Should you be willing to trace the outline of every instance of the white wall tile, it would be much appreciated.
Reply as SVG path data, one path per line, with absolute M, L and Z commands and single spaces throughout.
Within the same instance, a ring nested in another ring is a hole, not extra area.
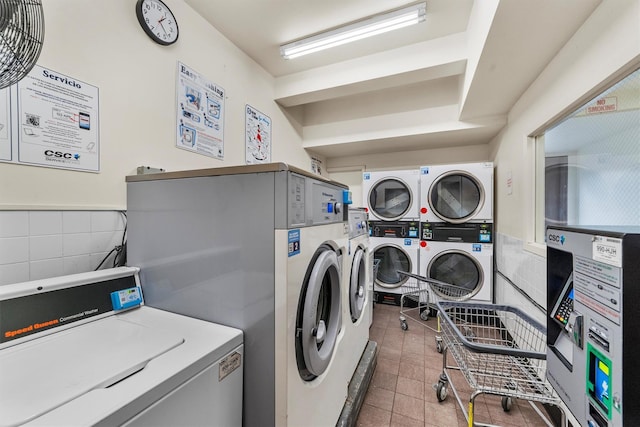
M 50 259 L 30 262 L 30 280 L 36 280 L 53 277 L 62 276 L 63 274 L 63 262 L 62 258 L 58 258 L 54 259 Z
M 0 285 L 8 284 L 94 270 L 103 258 L 117 245 L 121 244 L 125 221 L 123 215 L 117 211 L 0 211 Z M 113 253 L 101 268 L 111 268 L 114 257 Z
M 90 256 L 90 260 L 91 270 L 95 270 L 100 264 L 106 256 L 107 256 L 108 252 L 101 253 L 92 253 Z M 108 258 L 100 267 L 101 270 L 107 268 L 111 268 L 113 265 L 113 261 L 115 254 L 111 254 Z
M 63 233 L 87 233 L 91 231 L 91 211 L 62 211 L 63 229 Z
M 542 306 L 546 306 L 546 258 L 525 250 L 523 241 L 509 236 L 498 233 L 496 239 L 497 243 L 496 248 L 496 264 L 497 270 Z M 512 285 L 505 281 L 506 287 L 512 287 Z M 505 297 L 511 297 L 512 293 L 506 293 Z M 516 299 L 523 298 L 519 293 Z M 503 303 L 510 304 L 507 299 Z
M 21 237 L 28 236 L 29 232 L 29 215 L 27 211 L 0 211 L 0 237 Z
M 0 285 L 4 285 L 29 281 L 29 262 L 21 262 L 23 263 L 5 264 L 0 266 Z
M 10 264 L 24 262 L 29 262 L 29 237 L 17 237 L 15 238 L 0 238 L 0 264 Z
M 110 231 L 108 232 L 97 232 L 91 233 L 91 253 L 97 253 L 108 252 L 112 250 L 116 245 L 120 245 L 122 242 L 122 231 Z
M 91 255 L 81 255 L 79 256 L 72 256 L 63 258 L 63 271 L 65 275 L 86 272 L 93 270 L 91 263 Z
M 63 253 L 63 240 L 62 235 L 50 235 L 48 236 L 33 236 L 29 238 L 29 260 L 34 261 L 62 257 Z
M 91 232 L 101 232 L 119 230 L 123 230 L 125 222 L 123 216 L 119 212 L 115 211 L 92 211 L 91 214 Z
M 63 251 L 62 255 L 66 257 L 70 256 L 74 256 L 91 253 L 91 233 L 76 233 L 72 234 L 63 234 Z
M 62 233 L 62 211 L 29 211 L 29 234 L 32 236 L 58 234 Z

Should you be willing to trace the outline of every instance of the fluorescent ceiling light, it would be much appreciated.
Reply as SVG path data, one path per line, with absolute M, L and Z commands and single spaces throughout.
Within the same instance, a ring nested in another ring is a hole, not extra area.
M 281 55 L 286 59 L 291 59 L 372 36 L 419 23 L 425 20 L 426 7 L 426 3 L 424 2 L 415 5 L 377 16 L 342 27 L 337 29 L 322 33 L 281 46 L 280 49 Z

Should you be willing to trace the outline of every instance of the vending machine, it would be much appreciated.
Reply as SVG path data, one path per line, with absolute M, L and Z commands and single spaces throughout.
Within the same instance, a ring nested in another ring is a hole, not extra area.
M 547 252 L 547 377 L 559 395 L 582 427 L 613 427 L 638 425 L 640 419 L 640 227 L 624 227 L 596 229 L 561 227 L 549 227 L 546 234 Z

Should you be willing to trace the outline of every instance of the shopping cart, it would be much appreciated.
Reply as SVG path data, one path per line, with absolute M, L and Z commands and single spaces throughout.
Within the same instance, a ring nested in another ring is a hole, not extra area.
M 472 290 L 447 283 L 423 276 L 398 270 L 397 273 L 416 279 L 418 284 L 417 288 L 404 289 L 400 299 L 400 325 L 403 331 L 409 330 L 407 320 L 411 320 L 437 333 L 435 337 L 437 351 L 442 353 L 442 339 L 440 335 L 440 323 L 438 319 L 436 328 L 432 327 L 425 323 L 436 310 L 436 303 L 438 299 L 456 301 L 466 300 L 472 292 Z
M 559 406 L 559 399 L 545 377 L 546 371 L 546 328 L 523 312 L 512 306 L 464 302 L 438 301 L 437 306 L 444 346 L 443 351 L 443 371 L 434 387 L 438 401 L 443 402 L 447 397 L 450 386 L 468 422 L 468 426 L 489 424 L 474 423 L 474 402 L 476 397 L 482 393 L 502 396 L 502 409 L 509 412 L 514 398 L 527 400 L 549 426 L 553 426 L 532 402 Z M 460 371 L 472 389 L 467 412 L 452 381 L 450 374 L 452 370 Z M 447 354 L 452 353 L 457 366 L 447 365 Z M 562 426 L 566 425 L 566 417 L 561 408 Z

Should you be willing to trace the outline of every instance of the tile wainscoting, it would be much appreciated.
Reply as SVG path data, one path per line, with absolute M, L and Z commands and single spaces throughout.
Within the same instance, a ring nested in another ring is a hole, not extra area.
M 495 286 L 494 293 L 496 303 L 514 305 L 524 310 L 546 326 L 546 313 L 541 310 L 546 309 L 546 258 L 533 253 L 524 249 L 524 242 L 516 238 L 496 232 L 495 249 Z
M 95 270 L 107 254 L 117 245 L 121 245 L 126 222 L 124 214 L 118 211 L 0 211 L 0 285 L 15 283 Z M 101 268 L 112 268 L 114 253 L 105 262 Z

